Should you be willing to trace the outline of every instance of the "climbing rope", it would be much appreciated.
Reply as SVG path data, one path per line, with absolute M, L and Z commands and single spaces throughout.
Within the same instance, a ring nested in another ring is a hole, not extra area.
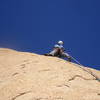
M 94 74 L 91 70 L 88 69 L 88 70 L 84 68 L 84 67 L 80 62 L 70 55 L 70 56 L 79 66 L 79 67 L 90 74 L 94 77 L 95 77 L 95 80 L 98 80 L 100 83 L 100 78 Z M 82 68 L 82 66 L 83 66 L 83 67 Z

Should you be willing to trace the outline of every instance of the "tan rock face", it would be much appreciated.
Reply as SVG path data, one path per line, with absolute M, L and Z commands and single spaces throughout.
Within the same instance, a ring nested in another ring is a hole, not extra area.
M 13 50 L 7 49 L 0 49 L 0 100 L 100 100 L 100 82 L 96 80 L 95 79 L 92 75 L 85 71 L 80 68 L 79 67 L 77 64 L 67 62 L 67 61 L 54 57 L 49 57 L 41 55 L 33 54 L 34 53 L 18 52 Z M 88 68 L 90 70 L 99 77 L 100 77 L 100 71 Z

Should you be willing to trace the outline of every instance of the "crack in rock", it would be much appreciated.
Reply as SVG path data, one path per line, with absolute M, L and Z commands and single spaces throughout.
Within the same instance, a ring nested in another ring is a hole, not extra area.
M 39 72 L 50 71 L 50 69 L 42 69 L 44 70 L 39 70 Z
M 17 95 L 10 100 L 15 100 L 19 97 L 31 92 L 32 91 L 26 91 L 28 92 L 24 92 Z
M 100 78 L 94 73 L 89 69 L 87 67 L 87 71 L 94 77 L 95 77 L 95 80 L 98 80 L 100 83 Z
M 15 72 L 17 73 L 12 74 L 12 76 L 14 76 L 20 73 Z
M 64 86 L 69 87 L 71 87 L 69 85 L 65 84 L 64 85 Z
M 23 66 L 20 68 L 25 68 L 26 66 L 26 64 L 22 64 L 19 66 Z
M 100 95 L 100 93 L 97 94 Z
M 84 76 L 78 75 L 76 75 L 74 76 L 67 81 L 71 81 L 76 79 L 75 78 L 79 77 L 85 80 L 96 80 L 94 79 L 89 79 L 82 77 Z
M 90 74 L 94 77 L 95 77 L 95 81 L 96 79 L 99 83 L 100 81 L 100 77 L 99 77 L 95 74 L 89 69 L 80 64 L 81 65 L 75 64 L 73 64 L 79 66 L 79 68 L 80 68 L 84 71 Z M 81 67 L 82 66 L 84 67 Z
M 57 85 L 57 87 L 61 87 L 65 86 L 69 88 L 70 86 L 66 84 L 62 84 L 64 85 Z

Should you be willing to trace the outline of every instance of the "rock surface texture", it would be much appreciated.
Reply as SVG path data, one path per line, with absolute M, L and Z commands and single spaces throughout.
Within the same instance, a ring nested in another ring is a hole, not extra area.
M 72 63 L 70 63 L 62 59 L 54 57 L 51 57 L 24 52 L 19 52 L 14 50 L 6 49 L 1 48 L 0 51 L 0 100 L 100 100 L 100 82 L 94 79 L 96 78 L 92 76 L 92 75 L 80 68 L 79 69 L 79 65 Z M 87 67 L 84 68 L 92 72 L 99 77 L 100 77 L 100 71 L 95 70 L 90 68 L 85 68 Z

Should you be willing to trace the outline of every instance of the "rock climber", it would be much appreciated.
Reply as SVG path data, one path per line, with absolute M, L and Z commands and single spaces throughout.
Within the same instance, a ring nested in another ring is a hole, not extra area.
M 64 57 L 68 58 L 68 61 L 71 62 L 71 58 L 72 59 L 68 53 L 66 53 L 64 48 L 63 45 L 64 44 L 63 41 L 57 41 L 59 42 L 55 45 L 54 46 L 53 50 L 49 53 L 44 55 L 49 56 L 51 56 Z

